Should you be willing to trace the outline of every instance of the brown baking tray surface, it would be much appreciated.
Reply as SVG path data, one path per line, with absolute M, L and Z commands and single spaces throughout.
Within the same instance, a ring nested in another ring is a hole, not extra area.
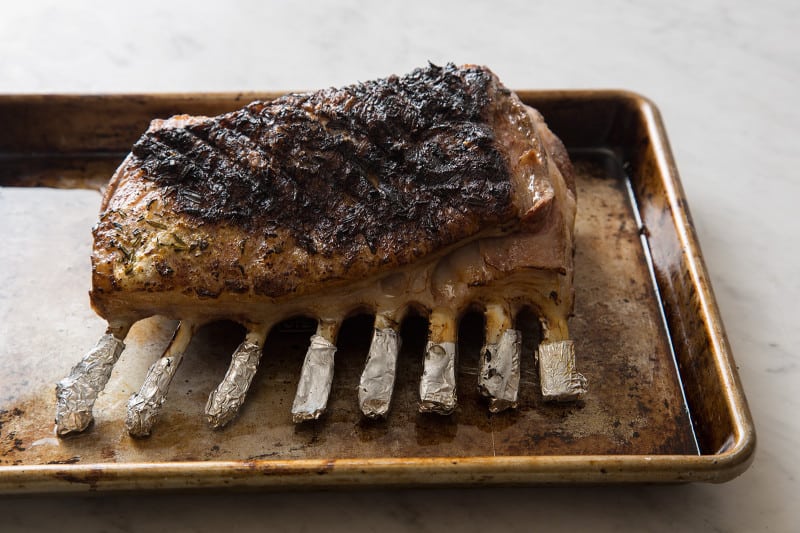
M 405 320 L 393 407 L 386 422 L 367 421 L 358 412 L 355 390 L 371 337 L 371 316 L 356 316 L 343 325 L 328 412 L 320 421 L 295 426 L 289 413 L 309 334 L 301 321 L 281 326 L 267 341 L 261 366 L 238 420 L 222 431 L 210 430 L 202 417 L 206 399 L 223 375 L 243 331 L 233 323 L 209 324 L 196 335 L 171 388 L 162 418 L 149 439 L 132 440 L 123 429 L 125 403 L 170 338 L 175 323 L 156 317 L 137 323 L 126 340 L 127 347 L 95 409 L 96 420 L 89 432 L 59 441 L 53 434 L 54 385 L 101 335 L 105 325 L 89 308 L 91 227 L 96 219 L 102 186 L 151 119 L 179 113 L 216 114 L 270 94 L 222 95 L 0 96 L 0 225 L 3 235 L 0 263 L 0 490 L 8 492 L 243 486 L 257 487 L 387 485 L 440 485 L 724 481 L 744 471 L 751 459 L 756 439 L 658 112 L 647 99 L 623 91 L 519 92 L 526 102 L 538 108 L 569 148 L 577 170 L 578 216 L 576 227 L 576 309 L 570 324 L 581 372 L 589 379 L 589 393 L 580 403 L 546 404 L 541 399 L 533 356 L 539 332 L 533 315 L 518 316 L 524 335 L 520 407 L 514 411 L 491 415 L 476 389 L 481 316 L 469 313 L 461 322 L 458 378 L 459 408 L 451 417 L 419 414 L 415 408 L 427 325 L 421 316 Z

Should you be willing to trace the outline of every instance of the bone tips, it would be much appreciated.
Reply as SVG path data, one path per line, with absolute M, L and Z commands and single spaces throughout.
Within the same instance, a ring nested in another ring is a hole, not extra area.
M 301 374 L 292 408 L 292 419 L 295 424 L 319 419 L 326 409 L 333 378 L 334 356 L 337 349 L 333 342 L 333 334 L 329 332 L 324 332 L 321 326 L 317 334 L 313 335 L 302 366 Z
M 125 424 L 126 429 L 132 437 L 141 438 L 149 436 L 153 427 L 161 415 L 161 408 L 166 399 L 170 384 L 179 367 L 194 332 L 195 326 L 187 322 L 181 322 L 164 353 L 150 368 L 139 391 L 131 396 L 127 405 Z
M 419 412 L 424 413 L 435 413 L 445 415 L 453 413 L 457 405 L 455 371 L 456 346 L 455 342 L 435 342 L 429 341 L 426 348 L 423 375 L 420 381 L 420 397 Z
M 452 310 L 445 308 L 438 308 L 431 311 L 429 326 L 429 338 L 426 346 L 419 392 L 420 396 L 419 411 L 423 413 L 435 413 L 445 415 L 451 414 L 457 407 L 455 370 L 456 364 L 456 356 L 457 326 L 456 317 Z
M 245 340 L 241 343 L 232 356 L 231 362 L 224 378 L 218 386 L 209 396 L 205 411 L 207 423 L 214 429 L 221 429 L 236 417 L 245 400 L 247 392 L 257 371 L 266 334 L 259 332 L 250 332 Z
M 171 357 L 163 357 L 151 367 L 139 392 L 133 394 L 128 402 L 125 423 L 126 429 L 131 436 L 140 438 L 149 436 L 153 427 L 160 415 L 162 406 L 166 399 L 169 384 L 178 365 L 178 361 Z
M 520 331 L 512 329 L 506 329 L 501 334 L 498 342 L 486 343 L 481 351 L 481 365 L 478 388 L 480 393 L 489 400 L 489 410 L 493 413 L 498 413 L 510 408 L 517 408 L 520 377 L 521 342 L 522 336 Z
M 56 434 L 60 437 L 82 432 L 93 422 L 94 418 L 92 412 L 96 399 L 107 383 L 109 379 L 114 366 L 125 346 L 122 340 L 109 331 L 98 342 L 94 348 L 87 353 L 66 378 L 56 384 L 56 405 L 55 428 Z M 125 331 L 119 335 L 124 339 L 126 327 Z
M 84 431 L 93 423 L 92 410 L 97 396 L 107 383 L 114 365 L 125 347 L 122 339 L 128 331 L 110 329 L 56 387 L 55 433 L 60 437 Z M 487 310 L 487 338 L 481 353 L 478 390 L 489 402 L 489 412 L 496 413 L 517 406 L 521 341 L 521 332 L 511 328 L 505 316 L 495 310 Z M 388 413 L 394 389 L 397 359 L 401 343 L 398 323 L 376 315 L 373 337 L 358 389 L 358 402 L 362 414 L 368 419 L 384 419 Z M 450 415 L 457 407 L 455 372 L 457 346 L 452 335 L 443 336 L 441 332 L 454 331 L 452 317 L 440 313 L 432 315 L 430 336 L 425 350 L 424 369 L 420 384 L 419 412 Z M 180 325 L 162 357 L 152 365 L 140 389 L 129 401 L 125 425 L 131 436 L 144 437 L 149 435 L 160 414 L 169 386 L 191 338 L 195 326 L 186 323 Z M 320 324 L 309 345 L 292 409 L 292 420 L 296 423 L 317 420 L 325 413 L 332 382 L 337 324 Z M 206 407 L 206 419 L 213 429 L 222 428 L 236 417 L 258 367 L 266 334 L 250 332 L 234 353 L 226 377 L 209 397 Z M 537 356 L 543 400 L 562 402 L 580 400 L 586 393 L 587 379 L 576 370 L 574 343 L 570 340 L 541 342 Z
M 547 401 L 555 401 L 564 402 L 578 400 L 584 397 L 587 391 L 587 379 L 576 370 L 576 361 L 573 341 L 565 340 L 566 341 L 544 342 L 539 345 L 538 361 L 541 387 L 543 398 Z
M 391 402 L 395 382 L 397 359 L 402 341 L 397 328 L 397 324 L 378 316 L 375 323 L 375 327 L 364 369 L 361 375 L 358 387 L 358 399 L 360 409 L 363 415 L 370 419 L 381 419 L 387 416 Z

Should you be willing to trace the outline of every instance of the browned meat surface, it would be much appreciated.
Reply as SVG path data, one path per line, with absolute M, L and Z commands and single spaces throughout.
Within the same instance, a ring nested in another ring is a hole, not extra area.
M 525 129 L 532 130 L 525 107 L 483 67 L 421 69 L 407 76 L 282 98 L 269 103 L 255 102 L 238 111 L 214 118 L 177 117 L 167 121 L 155 121 L 112 180 L 95 233 L 93 302 L 103 316 L 113 319 L 117 291 L 152 293 L 155 305 L 164 305 L 165 294 L 174 294 L 175 302 L 233 294 L 278 298 L 314 292 L 400 267 L 469 239 L 512 232 L 548 206 L 553 197 L 536 141 Z

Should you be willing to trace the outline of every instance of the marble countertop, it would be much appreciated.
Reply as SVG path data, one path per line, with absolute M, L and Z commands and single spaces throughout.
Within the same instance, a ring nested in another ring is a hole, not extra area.
M 380 490 L 347 492 L 106 495 L 100 498 L 49 496 L 3 498 L 0 502 L 0 529 L 11 532 L 58 528 L 62 531 L 217 531 L 231 528 L 312 531 L 439 531 L 445 528 L 475 531 L 585 530 L 602 531 L 795 531 L 800 520 L 799 492 L 800 456 L 798 317 L 800 258 L 800 225 L 794 215 L 800 182 L 794 175 L 800 167 L 800 107 L 795 102 L 800 84 L 800 3 L 788 1 L 602 2 L 468 2 L 462 1 L 218 2 L 84 2 L 79 4 L 30 0 L 6 4 L 0 17 L 0 93 L 55 92 L 224 91 L 314 88 L 408 71 L 426 61 L 487 64 L 512 88 L 626 88 L 654 99 L 663 114 L 713 285 L 756 424 L 759 442 L 754 464 L 741 477 L 722 485 L 446 490 Z

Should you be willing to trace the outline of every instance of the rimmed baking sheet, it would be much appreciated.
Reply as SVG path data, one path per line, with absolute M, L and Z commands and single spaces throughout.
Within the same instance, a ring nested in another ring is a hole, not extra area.
M 297 324 L 271 334 L 259 372 L 239 419 L 221 432 L 207 428 L 202 413 L 208 395 L 224 374 L 230 355 L 244 333 L 231 322 L 207 325 L 194 340 L 174 382 L 161 420 L 150 439 L 134 440 L 123 431 L 124 405 L 170 337 L 174 323 L 156 317 L 136 324 L 126 342 L 128 346 L 96 408 L 96 421 L 90 432 L 60 441 L 53 436 L 54 385 L 101 335 L 105 325 L 88 306 L 90 235 L 101 197 L 93 188 L 108 178 L 149 119 L 178 112 L 213 113 L 237 107 L 258 95 L 50 96 L 13 96 L 0 98 L 0 113 L 7 127 L 0 140 L 0 218 L 5 244 L 0 250 L 0 454 L 0 488 L 8 492 L 65 490 L 248 486 L 393 485 L 725 480 L 746 469 L 754 444 L 753 431 L 657 112 L 647 100 L 624 92 L 588 91 L 580 92 L 522 92 L 523 99 L 539 108 L 568 146 L 576 166 L 579 206 L 576 230 L 576 310 L 569 327 L 576 342 L 579 369 L 589 380 L 589 395 L 577 404 L 544 404 L 532 358 L 539 332 L 532 314 L 517 317 L 525 336 L 520 408 L 492 416 L 476 391 L 481 316 L 469 315 L 462 320 L 458 376 L 459 408 L 450 418 L 416 412 L 426 325 L 422 316 L 405 321 L 393 408 L 386 422 L 370 422 L 359 415 L 355 389 L 370 340 L 370 316 L 348 320 L 341 335 L 328 414 L 318 422 L 295 426 L 289 413 L 310 331 Z M 46 116 L 58 123 L 54 132 L 37 121 Z

